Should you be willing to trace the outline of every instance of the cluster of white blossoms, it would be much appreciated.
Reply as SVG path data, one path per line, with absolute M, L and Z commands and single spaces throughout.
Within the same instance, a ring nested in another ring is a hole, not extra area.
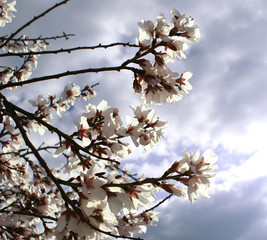
M 186 59 L 184 52 L 189 46 L 188 41 L 198 42 L 200 37 L 200 32 L 198 27 L 194 23 L 193 18 L 182 15 L 176 10 L 174 8 L 171 12 L 173 17 L 170 21 L 172 25 L 169 25 L 166 21 L 165 17 L 161 15 L 157 17 L 157 21 L 155 24 L 150 21 L 141 21 L 138 23 L 139 27 L 139 35 L 137 41 L 140 47 L 139 55 L 150 53 L 154 55 L 154 63 L 152 63 L 148 60 L 140 57 L 135 63 L 139 64 L 142 69 L 140 72 L 135 75 L 133 87 L 136 93 L 138 94 L 142 93 L 141 99 L 143 103 L 150 105 L 151 103 L 162 104 L 166 102 L 172 103 L 181 101 L 183 96 L 185 96 L 192 87 L 188 81 L 192 77 L 192 73 L 187 71 L 179 75 L 179 74 L 171 71 L 167 65 L 168 61 L 174 61 L 175 55 L 180 59 Z M 156 51 L 159 47 L 160 51 Z
M 87 85 L 83 88 L 73 82 L 67 85 L 59 97 L 48 94 L 47 96 L 39 95 L 36 100 L 29 100 L 33 113 L 14 105 L 0 92 L 0 219 L 0 239 L 57 239 L 61 240 L 72 239 L 97 239 L 124 238 L 137 239 L 134 234 L 145 233 L 148 226 L 155 226 L 159 214 L 153 210 L 166 200 L 157 201 L 156 192 L 163 190 L 181 198 L 187 198 L 192 203 L 199 197 L 209 198 L 210 178 L 214 177 L 213 171 L 217 168 L 215 164 L 217 157 L 211 150 L 206 150 L 202 156 L 198 150 L 194 153 L 183 152 L 184 158 L 174 162 L 160 177 L 137 177 L 121 167 L 120 159 L 127 157 L 132 152 L 131 145 L 143 148 L 143 151 L 150 151 L 163 137 L 163 129 L 168 124 L 155 116 L 156 112 L 149 107 L 151 103 L 180 102 L 192 87 L 188 81 L 193 74 L 187 71 L 181 74 L 175 73 L 168 68 L 167 63 L 174 60 L 175 56 L 181 59 L 185 58 L 184 52 L 188 47 L 188 41 L 198 42 L 200 33 L 192 18 L 183 16 L 176 10 L 172 10 L 171 25 L 167 24 L 165 18 L 160 14 L 155 24 L 150 21 L 141 21 L 138 38 L 139 50 L 129 63 L 139 64 L 139 69 L 131 68 L 135 75 L 133 84 L 135 92 L 142 95 L 141 99 L 144 105 L 130 107 L 133 112 L 133 117 L 127 116 L 125 125 L 117 108 L 112 107 L 104 100 L 97 105 L 87 103 L 85 112 L 74 122 L 73 131 L 62 132 L 59 127 L 51 125 L 55 116 L 64 119 L 64 113 L 69 110 L 82 98 L 86 101 L 97 95 L 92 86 Z M 31 39 L 23 36 L 17 39 L 1 38 L 0 44 L 4 44 L 2 56 L 22 56 L 23 62 L 20 67 L 1 66 L 0 77 L 0 87 L 16 90 L 16 83 L 20 85 L 31 76 L 32 71 L 37 67 L 37 57 L 40 51 L 45 51 L 48 44 L 45 39 Z M 9 3 L 5 0 L 0 0 L 0 27 L 12 21 L 15 1 Z M 44 140 L 49 134 L 49 142 L 36 147 L 36 141 L 32 141 L 31 131 L 38 132 Z M 143 57 L 151 53 L 155 60 L 154 64 Z M 53 168 L 48 165 L 53 161 Z
M 37 67 L 37 61 L 38 55 L 34 54 L 35 55 L 28 55 L 24 57 L 24 60 L 20 67 L 16 68 L 15 68 L 11 66 L 2 66 L 0 67 L 5 69 L 1 71 L 0 72 L 0 83 L 5 84 L 23 81 L 28 79 L 31 77 L 32 73 Z M 38 40 L 30 41 L 27 40 L 26 36 L 22 36 L 21 38 L 13 41 L 9 42 L 5 48 L 11 53 L 22 52 L 28 53 L 29 52 L 36 52 L 43 51 L 47 48 L 48 43 Z M 12 87 L 15 88 L 17 87 Z
M 89 221 L 92 225 L 106 232 L 109 232 L 115 235 L 120 234 L 126 237 L 131 236 L 135 233 L 142 233 L 146 231 L 146 227 L 152 225 L 153 221 L 157 221 L 157 217 L 158 213 L 147 213 L 143 211 L 137 212 L 142 207 L 149 206 L 156 198 L 154 195 L 156 189 L 150 184 L 139 186 L 131 186 L 132 179 L 126 174 L 121 175 L 112 165 L 109 166 L 101 162 L 90 159 L 90 169 L 84 168 L 76 162 L 72 163 L 70 175 L 74 179 L 73 184 L 75 183 L 79 186 L 76 192 L 79 199 L 78 203 L 83 214 Z M 80 220 L 76 213 L 67 208 L 61 215 L 57 223 L 56 229 L 56 235 L 58 239 L 63 239 L 70 236 L 72 231 L 77 234 L 82 238 L 87 239 L 106 239 L 105 233 L 97 231 L 84 222 Z
M 108 106 L 106 101 L 103 100 L 96 106 L 92 104 L 87 104 L 87 112 L 82 114 L 80 121 L 74 121 L 78 131 L 72 135 L 82 140 L 83 146 L 87 147 L 92 153 L 101 156 L 126 158 L 132 151 L 129 146 L 129 143 L 123 142 L 122 139 L 126 137 L 130 137 L 137 148 L 139 145 L 143 146 L 144 150 L 151 150 L 154 145 L 158 143 L 163 136 L 163 132 L 162 130 L 168 123 L 161 121 L 157 118 L 155 118 L 155 110 L 147 109 L 143 106 L 131 107 L 134 113 L 135 121 L 131 121 L 130 117 L 127 117 L 127 127 L 124 127 L 119 113 L 119 109 Z M 58 150 L 55 154 L 58 155 Z
M 187 190 L 183 188 L 176 186 L 172 184 L 164 185 L 163 187 L 165 190 L 170 189 L 169 193 L 170 192 L 180 197 L 185 197 L 187 192 L 188 199 L 193 203 L 196 199 L 200 196 L 204 198 L 209 198 L 209 194 L 210 180 L 208 180 L 216 175 L 211 172 L 217 169 L 217 165 L 215 163 L 218 158 L 216 154 L 210 149 L 204 152 L 202 156 L 201 156 L 199 151 L 194 152 L 196 153 L 183 152 L 184 158 L 179 161 L 175 161 L 171 167 L 164 173 L 164 177 L 170 176 L 176 173 L 180 174 L 181 178 L 178 178 L 180 182 L 188 187 Z
M 37 117 L 50 124 L 53 120 L 53 111 L 56 110 L 57 115 L 62 118 L 62 113 L 67 111 L 70 107 L 74 105 L 77 100 L 81 97 L 88 102 L 91 97 L 96 97 L 96 93 L 88 84 L 81 90 L 79 86 L 74 83 L 71 83 L 71 88 L 67 85 L 63 91 L 59 100 L 56 100 L 56 96 L 54 94 L 53 96 L 49 95 L 46 97 L 39 95 L 36 101 L 30 99 L 29 102 L 33 107 L 37 107 L 37 110 L 35 112 L 35 117 Z M 36 120 L 32 119 L 25 119 L 23 124 L 29 128 L 29 129 L 33 129 L 34 133 L 38 131 L 42 136 L 45 133 L 46 127 L 40 124 Z
M 12 17 L 13 18 L 15 17 L 12 11 L 15 12 L 16 10 L 14 6 L 16 3 L 16 1 L 8 2 L 5 0 L 0 0 L 0 27 L 4 27 L 6 23 L 8 23 L 12 21 Z

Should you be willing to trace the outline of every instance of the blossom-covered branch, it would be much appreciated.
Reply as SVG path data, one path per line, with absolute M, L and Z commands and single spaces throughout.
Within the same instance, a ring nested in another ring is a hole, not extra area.
M 156 116 L 156 111 L 151 109 L 151 104 L 159 104 L 180 102 L 192 87 L 188 80 L 192 77 L 192 72 L 175 73 L 168 67 L 168 63 L 177 57 L 181 60 L 186 58 L 185 51 L 189 46 L 189 42 L 198 42 L 201 33 L 192 18 L 181 14 L 175 9 L 171 10 L 172 17 L 169 24 L 163 15 L 158 16 L 156 22 L 140 20 L 136 44 L 118 42 L 111 44 L 48 50 L 51 41 L 72 36 L 63 32 L 63 36 L 32 38 L 24 35 L 19 38 L 14 37 L 31 24 L 70 0 L 65 0 L 56 4 L 17 29 L 13 34 L 0 37 L 1 57 L 22 57 L 21 66 L 1 66 L 0 77 L 0 210 L 0 239 L 74 239 L 105 239 L 112 238 L 141 239 L 134 234 L 145 233 L 148 226 L 155 226 L 159 213 L 154 211 L 172 196 L 186 198 L 192 203 L 200 197 L 209 198 L 210 179 L 215 175 L 217 156 L 210 149 L 202 154 L 198 151 L 192 152 L 183 151 L 183 157 L 178 160 L 172 160 L 172 164 L 157 177 L 140 176 L 125 169 L 122 160 L 127 158 L 135 149 L 141 147 L 144 151 L 151 151 L 164 138 L 164 128 L 169 124 Z M 118 108 L 109 106 L 107 101 L 101 99 L 96 105 L 89 101 L 96 96 L 95 85 L 81 87 L 74 82 L 67 85 L 58 96 L 44 93 L 40 93 L 36 99 L 28 99 L 28 107 L 23 103 L 14 104 L 10 95 L 16 91 L 16 87 L 79 74 L 116 71 L 118 73 L 123 70 L 131 71 L 133 75 L 133 89 L 136 94 L 141 96 L 141 105 L 136 106 L 130 105 L 132 116 L 127 116 L 124 122 Z M 119 66 L 78 69 L 32 78 L 31 73 L 37 69 L 38 58 L 48 54 L 70 53 L 74 51 L 107 49 L 116 46 L 131 47 L 137 51 Z M 10 23 L 15 16 L 15 1 L 0 0 L 0 28 Z M 79 99 L 84 99 L 84 111 L 78 112 L 79 117 L 73 120 L 73 125 L 68 125 L 68 131 L 64 132 L 60 121 L 53 123 L 54 118 L 65 119 L 67 111 L 74 110 Z M 165 191 L 169 195 L 158 200 L 157 191 Z M 31 132 L 36 132 L 39 139 Z

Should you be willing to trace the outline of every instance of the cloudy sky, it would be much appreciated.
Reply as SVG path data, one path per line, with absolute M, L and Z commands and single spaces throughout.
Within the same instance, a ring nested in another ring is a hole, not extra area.
M 68 41 L 52 42 L 51 50 L 63 47 L 88 46 L 101 43 L 105 44 L 122 41 L 134 43 L 137 35 L 137 22 L 142 19 L 155 21 L 157 15 L 163 14 L 167 19 L 171 19 L 170 10 L 174 8 L 187 15 L 191 15 L 200 28 L 202 36 L 199 44 L 192 44 L 186 53 L 187 59 L 183 61 L 177 60 L 169 67 L 179 73 L 190 70 L 194 74 L 190 82 L 193 86 L 193 90 L 180 104 L 156 106 L 158 115 L 161 119 L 170 123 L 165 132 L 165 138 L 152 153 L 144 154 L 138 150 L 125 162 L 128 167 L 142 174 L 158 176 L 173 162 L 181 157 L 181 150 L 194 151 L 198 149 L 202 152 L 211 147 L 219 157 L 217 175 L 213 181 L 210 199 L 200 199 L 192 205 L 189 201 L 173 198 L 158 209 L 161 213 L 158 227 L 149 229 L 145 239 L 150 240 L 175 240 L 179 239 L 188 240 L 204 239 L 209 240 L 264 240 L 267 236 L 267 155 L 266 151 L 267 135 L 267 31 L 267 0 L 226 0 L 222 1 L 206 0 L 130 0 L 126 1 L 120 0 L 71 0 L 67 5 L 60 8 L 26 29 L 24 33 L 34 36 L 45 36 L 58 35 L 63 32 L 76 34 Z M 127 105 L 139 103 L 139 99 L 132 91 L 132 74 L 127 72 L 84 75 L 29 86 L 18 90 L 16 94 L 10 92 L 9 97 L 14 103 L 25 104 L 29 98 L 36 98 L 40 92 L 47 93 L 60 93 L 65 84 L 72 81 L 82 84 L 100 82 L 98 89 L 98 97 L 92 101 L 97 104 L 104 98 L 113 106 L 119 106 L 122 115 L 131 113 Z M 33 76 L 39 76 L 83 68 L 106 66 L 116 66 L 134 55 L 134 50 L 119 47 L 111 50 L 86 51 L 39 58 L 39 67 Z M 24 0 L 17 3 L 17 11 L 15 20 L 3 30 L 4 34 L 14 31 L 20 25 L 50 6 L 57 1 Z M 77 107 L 77 111 L 70 113 L 61 128 L 67 129 L 68 124 L 73 122 L 72 116 L 77 116 L 84 108 L 82 101 Z

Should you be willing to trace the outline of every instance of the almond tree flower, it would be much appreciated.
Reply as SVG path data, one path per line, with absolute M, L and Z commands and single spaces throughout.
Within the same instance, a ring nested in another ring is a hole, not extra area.
M 34 132 L 38 132 L 40 135 L 44 135 L 44 134 L 47 129 L 44 125 L 40 123 L 35 120 L 29 120 L 29 122 L 28 120 L 26 124 L 25 122 L 25 124 L 28 129 L 32 129 Z
M 179 11 L 175 9 L 173 9 L 172 8 L 171 13 L 173 16 L 173 17 L 170 22 L 174 24 L 175 30 L 177 33 L 180 30 L 184 30 L 181 27 L 187 22 L 185 16 L 186 15 L 181 15 Z
M 195 25 L 191 27 L 185 27 L 184 30 L 186 31 L 183 35 L 189 40 L 196 43 L 198 42 L 201 36 L 199 27 Z
M 166 45 L 166 52 L 169 58 L 164 57 L 166 61 L 174 61 L 175 56 L 177 56 L 180 60 L 186 59 L 186 54 L 185 56 L 184 51 L 188 49 L 189 48 L 189 44 L 183 41 L 175 39 L 169 37 L 165 39 Z
M 46 99 L 41 95 L 39 95 L 37 99 L 37 101 L 29 100 L 28 102 L 33 106 L 38 108 L 38 110 L 42 110 L 44 108 L 48 105 L 49 105 L 50 102 L 49 99 L 46 98 Z
M 122 131 L 119 129 L 123 129 L 122 124 L 121 118 L 119 115 L 119 111 L 117 108 L 113 108 L 108 106 L 106 101 L 101 101 L 97 106 L 90 104 L 87 105 L 87 113 L 83 113 L 83 118 L 85 118 L 88 124 L 90 130 L 91 138 L 91 139 L 94 137 L 101 136 L 102 139 L 106 139 L 107 141 L 116 134 L 116 133 Z
M 31 72 L 29 71 L 24 71 L 26 70 L 22 67 L 20 70 L 16 71 L 15 70 L 13 67 L 6 67 L 4 71 L 0 72 L 0 79 L 3 85 L 4 84 L 12 83 L 14 82 L 26 80 L 31 76 Z M 16 85 L 15 87 L 10 87 L 11 90 L 16 89 Z M 26 64 L 25 62 L 24 64 Z
M 185 159 L 181 159 L 183 160 L 175 161 L 170 168 L 166 171 L 165 172 L 163 175 L 165 177 L 171 174 L 176 172 L 177 173 L 183 174 L 184 173 L 188 171 L 189 171 L 190 168 L 187 160 Z
M 139 124 L 138 123 L 134 124 L 130 121 L 128 119 L 127 124 L 128 122 L 128 128 L 127 128 L 125 133 L 120 133 L 120 135 L 125 136 L 123 135 L 128 136 L 128 135 L 130 136 L 132 141 L 136 147 L 140 146 L 138 141 L 141 135 L 144 134 L 144 130 L 143 125 L 144 127 L 145 123 Z
M 9 140 L 8 141 L 4 141 L 0 142 L 2 143 L 2 148 L 4 153 L 15 152 L 17 152 L 21 147 L 23 143 L 23 139 L 21 135 L 19 134 L 11 134 L 11 136 Z
M 0 73 L 0 79 L 2 83 L 2 84 L 6 84 L 10 82 L 11 82 L 11 80 L 14 75 L 15 70 L 14 69 L 13 67 L 7 67 L 1 72 Z
M 197 42 L 199 41 L 201 34 L 200 36 L 200 31 L 197 25 L 194 25 L 194 19 L 191 17 L 186 18 L 185 16 L 180 14 L 176 9 L 174 9 L 170 12 L 172 13 L 174 17 L 171 19 L 171 23 L 175 24 L 174 25 L 174 27 L 172 30 L 172 34 L 170 35 L 182 36 L 180 37 L 185 37 L 189 40 L 196 43 Z
M 166 90 L 166 89 L 161 86 L 155 85 L 157 86 L 153 87 L 150 86 L 145 89 L 143 94 L 142 95 L 140 99 L 145 105 L 149 106 L 153 103 L 160 105 L 166 102 L 167 99 L 173 95 L 174 94 L 170 94 L 170 92 Z M 173 91 L 173 88 L 172 89 Z
M 143 85 L 143 91 L 141 97 L 141 101 L 148 106 L 153 102 L 157 104 L 161 104 L 165 102 L 166 102 L 167 96 L 171 95 L 170 91 L 171 92 L 174 91 L 174 87 L 168 84 L 169 83 L 164 83 L 164 79 L 158 76 L 149 75 L 145 75 L 143 76 L 139 75 L 138 77 L 138 81 Z
M 0 0 L 0 27 L 4 27 L 6 22 L 7 23 L 8 23 L 12 21 L 12 18 L 16 17 L 11 13 L 11 11 L 16 12 L 16 10 L 14 6 L 16 3 L 16 1 L 10 2 L 5 1 L 7 0 Z
M 12 81 L 14 82 L 18 81 L 23 81 L 29 79 L 32 73 L 33 72 L 27 71 L 19 70 L 21 71 L 15 72 L 13 79 L 12 77 Z
M 94 176 L 89 175 L 91 174 L 86 173 L 83 177 L 81 184 L 82 184 L 82 192 L 83 194 L 86 198 L 87 199 L 91 201 L 102 201 L 106 200 L 107 196 L 106 191 L 101 188 L 101 186 L 107 183 L 107 180 L 105 179 Z
M 178 87 L 180 91 L 184 93 L 184 94 L 188 94 L 189 93 L 188 90 L 192 90 L 192 86 L 189 82 L 188 80 L 192 77 L 193 74 L 191 72 L 187 71 L 183 73 L 182 73 L 180 77 L 179 78 L 175 80 Z
M 97 95 L 96 91 L 92 90 L 91 86 L 88 85 L 87 84 L 81 93 L 82 96 L 85 101 L 89 101 L 91 97 L 96 97 Z
M 134 209 L 137 209 L 142 206 L 147 207 L 156 200 L 156 198 L 154 194 L 158 189 L 157 189 L 151 184 L 142 184 L 144 185 L 137 186 L 137 185 L 132 187 L 128 189 L 124 189 L 129 195 L 131 198 L 133 205 Z
M 209 198 L 209 192 L 210 182 L 208 178 L 200 176 L 201 177 L 198 177 L 194 176 L 190 178 L 188 184 L 188 197 L 192 204 L 196 199 L 197 201 L 198 196 L 202 197 L 203 198 Z
M 101 201 L 107 198 L 107 196 L 106 192 L 101 186 L 107 183 L 107 181 L 105 178 L 101 178 L 95 175 L 104 171 L 103 166 L 99 163 L 93 160 L 89 162 L 91 163 L 90 169 L 86 169 L 88 170 L 84 173 L 81 173 L 82 195 L 87 199 L 90 199 L 90 201 L 97 201 L 101 200 Z
M 108 203 L 105 201 L 94 201 L 88 200 L 86 206 L 82 205 L 81 208 L 82 210 L 88 218 L 91 224 L 104 231 L 106 231 L 116 233 L 116 231 L 114 231 L 115 226 L 118 224 L 116 216 L 111 212 Z M 79 230 L 79 235 L 86 236 L 86 234 L 81 234 Z
M 141 29 L 139 29 L 138 32 L 138 36 L 137 43 L 140 47 L 141 52 L 142 51 L 146 51 L 145 50 L 149 49 L 149 47 L 151 47 L 152 42 L 152 38 L 151 34 L 146 31 L 145 31 Z
M 154 28 L 154 23 L 151 21 L 146 21 L 142 20 L 138 22 L 139 27 L 141 28 L 152 36 L 153 36 Z
M 146 71 L 140 74 L 135 77 L 135 85 L 139 84 L 142 90 L 141 100 L 144 104 L 149 105 L 153 102 L 157 104 L 162 104 L 166 102 L 172 103 L 181 101 L 183 96 L 187 94 L 192 87 L 187 80 L 193 75 L 189 72 L 186 72 L 179 77 L 179 74 L 171 71 L 166 64 L 165 60 L 167 53 L 162 56 L 159 54 L 155 56 L 156 61 L 153 67 L 149 60 L 141 59 L 139 62 L 140 66 Z M 137 94 L 140 92 L 136 92 Z
M 155 118 L 156 111 L 145 107 L 144 105 L 137 106 L 135 107 L 132 105 L 128 106 L 132 109 L 135 117 L 138 121 L 138 123 L 145 123 L 147 122 L 152 123 L 154 120 L 154 116 Z
M 135 107 L 134 106 L 130 106 L 134 112 L 137 122 L 132 122 L 134 123 L 130 124 L 126 132 L 126 133 L 130 135 L 135 145 L 137 146 L 141 144 L 146 152 L 146 150 L 151 150 L 154 145 L 158 143 L 163 136 L 163 133 L 162 128 L 166 126 L 168 122 L 163 122 L 158 119 L 154 118 L 155 114 L 155 110 L 147 109 L 143 106 L 139 106 Z
M 4 122 L 3 120 L 4 128 L 5 130 L 10 132 L 10 133 L 14 132 L 15 128 L 13 124 L 11 124 L 11 117 L 7 116 L 6 115 Z
M 142 145 L 145 152 L 146 151 L 151 151 L 154 145 L 156 145 L 161 139 L 164 135 L 162 129 L 154 130 L 156 129 L 150 129 L 152 130 L 147 130 L 145 133 L 140 136 L 139 141 L 140 145 Z M 162 125 L 165 126 L 165 125 L 166 124 Z
M 80 176 L 81 175 L 86 172 L 86 168 L 81 164 L 81 161 L 76 159 L 75 157 L 71 156 L 67 158 L 69 162 L 62 167 L 63 171 L 63 173 L 67 174 L 71 177 L 70 178 L 74 179 Z M 62 170 L 61 171 L 62 173 Z
M 215 170 L 217 169 L 217 165 L 213 164 L 217 161 L 218 158 L 216 154 L 214 154 L 212 150 L 208 150 L 204 152 L 203 156 L 201 156 L 199 151 L 196 151 L 196 152 L 192 154 L 187 152 L 183 152 L 184 156 L 185 156 L 184 160 L 188 162 L 190 168 L 191 176 L 188 182 L 182 182 L 188 186 L 188 194 L 189 200 L 193 203 L 197 198 L 199 196 L 206 198 L 209 198 L 209 189 L 210 183 L 209 178 L 216 176 L 213 172 L 212 175 L 210 172 Z
M 28 57 L 28 61 L 24 64 L 24 69 L 28 71 L 32 71 L 37 68 L 38 60 L 37 62 L 38 58 L 39 55 L 32 55 Z
M 113 141 L 108 140 L 110 141 L 108 142 L 112 144 L 111 145 L 110 150 L 111 148 L 112 153 L 113 153 L 121 158 L 126 158 L 132 151 L 130 147 L 129 148 L 129 144 L 120 142 L 114 141 L 114 143 L 112 143 L 110 142 L 112 142 Z
M 133 204 L 131 199 L 129 195 L 122 189 L 118 187 L 117 188 L 114 187 L 106 189 L 108 198 L 107 200 L 108 200 L 109 207 L 111 211 L 115 216 L 119 216 L 121 215 L 124 208 L 128 209 L 132 209 L 133 208 Z
M 83 141 L 83 146 L 87 146 L 91 143 L 92 135 L 90 131 L 90 128 L 88 124 L 87 119 L 86 117 L 82 116 L 79 122 L 78 121 L 74 121 L 75 126 L 77 127 L 78 131 L 77 133 L 80 138 L 81 136 L 82 143 Z
M 215 163 L 218 159 L 218 157 L 217 155 L 213 153 L 213 151 L 209 149 L 210 150 L 206 150 L 203 154 L 203 156 L 201 156 L 199 151 L 194 152 L 196 153 L 191 154 L 187 152 L 183 152 L 184 155 L 190 166 L 190 170 L 197 176 L 205 175 L 210 177 L 214 176 L 209 173 L 207 173 L 217 169 L 217 165 L 213 163 Z
M 151 47 L 152 42 L 154 33 L 154 23 L 150 21 L 146 21 L 142 20 L 143 21 L 139 21 L 138 24 L 140 27 L 138 31 L 138 36 L 137 43 L 139 44 L 141 52 L 142 51 L 146 50 L 150 47 Z
M 71 230 L 75 230 L 75 232 L 77 232 L 77 228 L 78 222 L 81 220 L 75 215 L 74 211 L 73 213 L 70 209 L 67 209 L 61 214 L 57 221 L 57 225 L 55 229 L 55 234 L 57 238 L 61 240 L 66 239 L 66 238 Z
M 71 83 L 72 87 L 73 88 L 68 88 L 70 87 L 66 86 L 61 96 L 61 99 L 66 100 L 67 100 L 68 103 L 70 103 L 70 105 L 74 105 L 75 101 L 76 101 L 78 96 L 81 94 L 80 87 L 74 83 Z
M 54 101 L 56 97 L 54 96 L 49 96 L 48 98 L 50 102 L 50 104 L 56 111 L 58 116 L 61 117 L 62 117 L 62 112 L 66 112 L 70 107 L 74 105 L 77 99 L 82 96 L 85 100 L 89 100 L 90 96 L 91 97 L 97 96 L 96 95 L 95 91 L 92 91 L 90 87 L 88 85 L 81 91 L 79 86 L 73 83 L 71 84 L 73 88 L 69 88 L 67 85 L 61 95 L 60 100 L 56 102 L 54 102 Z
M 122 126 L 123 124 L 121 118 L 119 114 L 119 109 L 117 108 L 108 107 L 107 104 L 107 102 L 105 102 L 105 107 L 104 105 L 102 109 L 98 104 L 97 109 L 100 111 L 104 118 L 104 122 L 101 135 L 107 139 L 108 139 L 114 135 L 117 131 L 121 131 L 119 130 L 124 128 Z
M 187 71 L 188 72 L 184 72 L 179 78 L 175 79 L 176 85 L 179 90 L 178 92 L 177 90 L 177 94 L 172 95 L 167 98 L 167 102 L 171 103 L 180 102 L 181 102 L 183 97 L 188 94 L 189 94 L 189 90 L 192 90 L 192 86 L 189 82 L 188 80 L 192 77 L 193 74 L 191 72 Z
M 69 103 L 68 105 L 68 100 L 64 99 L 64 101 L 62 98 L 61 100 L 54 104 L 54 106 L 53 106 L 56 110 L 58 116 L 61 117 L 62 117 L 61 112 L 66 112 L 70 107 Z
M 70 143 L 66 141 L 62 141 L 61 144 L 54 153 L 53 156 L 56 158 L 57 157 L 65 151 L 67 152 L 65 153 L 70 153 L 71 149 L 71 145 Z
M 156 226 L 153 222 L 158 221 L 158 217 L 156 217 L 160 214 L 157 212 L 146 212 L 138 213 L 137 211 L 124 209 L 124 215 L 119 219 L 117 228 L 121 236 L 133 236 L 134 233 L 145 233 L 147 229 L 147 226 Z
M 186 189 L 179 187 L 173 184 L 169 184 L 163 183 L 165 184 L 161 184 L 160 187 L 161 187 L 166 191 L 177 196 L 177 197 L 184 198 L 186 197 Z
M 48 123 L 53 121 L 52 113 L 51 113 L 54 109 L 53 107 L 49 106 L 50 104 L 50 100 L 49 98 L 45 98 L 41 95 L 39 95 L 37 99 L 37 101 L 30 100 L 28 101 L 33 107 L 37 107 L 38 109 L 35 114 L 35 115 L 39 117 L 46 122 L 48 122 Z
M 132 209 L 134 208 L 132 200 L 130 196 L 123 188 L 119 187 L 108 187 L 110 188 L 105 188 L 107 194 L 109 206 L 112 212 L 117 216 L 121 216 L 123 209 L 124 208 L 128 209 Z M 116 170 L 115 169 L 110 171 L 107 177 L 108 184 L 109 183 L 113 183 L 117 184 L 124 183 L 129 183 L 133 180 L 126 174 L 126 172 L 122 175 Z M 114 168 L 113 166 L 110 167 Z
M 168 36 L 170 29 L 170 25 L 166 23 L 166 20 L 164 16 L 163 15 L 159 15 L 158 17 L 157 15 L 157 21 L 155 25 L 155 32 L 156 38 L 160 38 L 162 39 Z

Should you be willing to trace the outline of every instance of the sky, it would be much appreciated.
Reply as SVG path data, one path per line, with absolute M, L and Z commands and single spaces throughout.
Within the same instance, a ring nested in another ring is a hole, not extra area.
M 222 1 L 206 0 L 133 0 L 100 0 L 71 0 L 68 4 L 57 9 L 26 29 L 24 33 L 33 36 L 48 36 L 59 35 L 63 32 L 76 34 L 67 41 L 52 41 L 50 49 L 95 45 L 100 43 L 127 42 L 134 43 L 137 36 L 137 22 L 143 19 L 155 21 L 157 15 L 162 14 L 169 20 L 171 16 L 170 11 L 174 8 L 188 16 L 192 16 L 200 29 L 202 36 L 198 44 L 191 44 L 190 49 L 186 51 L 187 59 L 182 61 L 177 59 L 170 67 L 174 71 L 181 73 L 185 71 L 194 72 L 190 82 L 194 89 L 179 103 L 172 105 L 153 106 L 161 120 L 168 121 L 169 125 L 165 132 L 165 137 L 152 153 L 144 153 L 138 149 L 124 162 L 128 168 L 148 176 L 160 176 L 161 172 L 181 157 L 181 150 L 195 152 L 198 148 L 202 153 L 210 147 L 219 156 L 217 174 L 212 183 L 210 199 L 199 199 L 193 205 L 187 200 L 172 198 L 157 210 L 161 213 L 158 226 L 149 228 L 147 234 L 142 236 L 148 240 L 176 240 L 180 239 L 187 240 L 203 239 L 208 240 L 265 240 L 267 236 L 267 154 L 266 150 L 267 136 L 267 69 L 267 31 L 267 0 L 226 0 Z M 132 88 L 132 74 L 127 72 L 115 73 L 82 75 L 28 86 L 6 94 L 14 102 L 29 108 L 28 99 L 35 99 L 42 91 L 44 95 L 48 93 L 60 94 L 65 85 L 71 81 L 82 84 L 99 82 L 98 95 L 92 102 L 96 104 L 105 98 L 111 106 L 120 108 L 122 116 L 132 114 L 129 105 L 140 104 L 139 97 L 134 94 Z M 76 52 L 72 54 L 40 57 L 38 70 L 32 76 L 40 76 L 70 70 L 103 66 L 117 66 L 135 54 L 134 49 L 120 47 L 112 49 Z M 17 11 L 15 19 L 2 30 L 4 34 L 12 32 L 20 25 L 54 4 L 57 1 L 25 0 L 17 3 L 16 7 Z M 80 102 L 72 112 L 67 114 L 66 120 L 60 127 L 65 131 L 77 116 L 85 109 L 85 102 Z

